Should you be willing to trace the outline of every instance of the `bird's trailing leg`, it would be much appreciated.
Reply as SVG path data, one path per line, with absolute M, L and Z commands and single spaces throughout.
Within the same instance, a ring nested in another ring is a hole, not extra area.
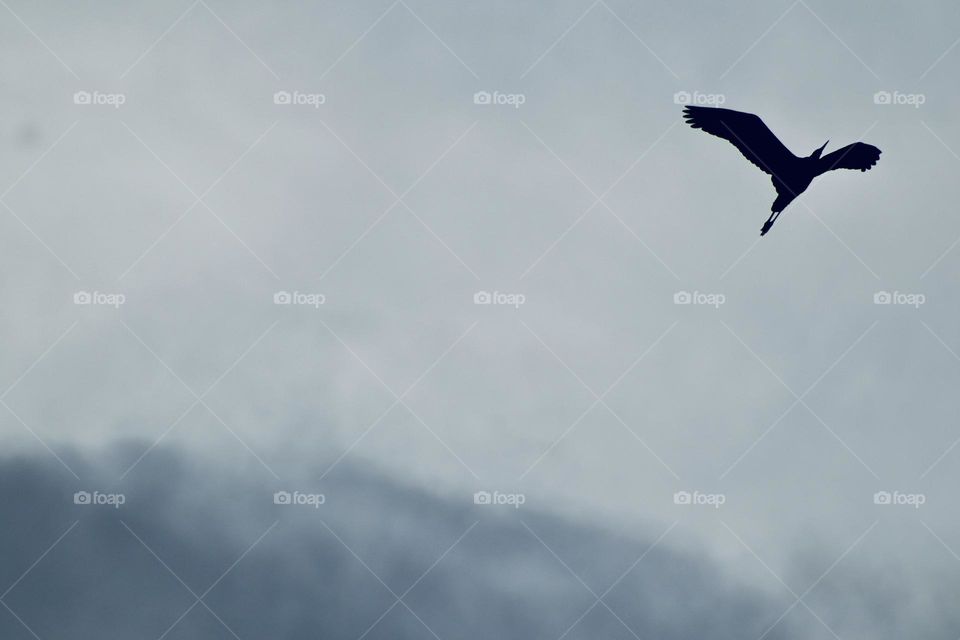
M 764 224 L 761 230 L 761 236 L 764 236 L 772 227 L 774 223 L 779 216 L 781 212 L 780 211 L 776 211 L 771 213 L 770 217 L 768 219 Z
M 773 177 L 773 183 L 777 190 L 777 197 L 771 206 L 771 212 L 770 216 L 761 229 L 761 236 L 765 235 L 773 225 L 781 213 L 786 207 L 796 196 L 794 190 L 782 183 L 777 177 Z

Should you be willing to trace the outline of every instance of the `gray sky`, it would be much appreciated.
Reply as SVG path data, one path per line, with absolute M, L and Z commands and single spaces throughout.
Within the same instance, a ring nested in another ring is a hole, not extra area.
M 960 129 L 957 125 L 960 11 L 950 3 L 749 3 L 501 2 L 229 3 L 205 0 L 146 5 L 9 2 L 0 8 L 4 124 L 0 125 L 0 290 L 5 341 L 0 367 L 5 474 L 43 499 L 3 501 L 4 518 L 29 522 L 5 535 L 14 549 L 2 567 L 11 584 L 73 523 L 79 547 L 68 570 L 94 568 L 136 517 L 181 568 L 218 545 L 239 555 L 275 521 L 297 545 L 320 545 L 313 565 L 276 541 L 244 558 L 290 592 L 284 602 L 343 597 L 326 635 L 357 638 L 393 600 L 360 605 L 370 573 L 323 527 L 344 527 L 346 546 L 378 555 L 376 574 L 396 574 L 397 596 L 469 526 L 471 544 L 431 589 L 409 592 L 436 613 L 427 625 L 444 640 L 463 634 L 451 622 L 491 606 L 499 615 L 477 636 L 558 637 L 595 598 L 579 603 L 557 583 L 582 577 L 598 595 L 654 542 L 644 580 L 610 593 L 608 616 L 577 631 L 690 638 L 716 628 L 734 637 L 958 635 L 948 594 L 960 564 L 960 525 L 950 495 L 959 478 L 955 395 L 960 369 L 956 295 Z M 727 143 L 683 126 L 679 111 L 685 99 L 757 113 L 794 152 L 803 156 L 830 139 L 829 151 L 861 138 L 884 151 L 873 171 L 826 174 L 789 207 L 768 236 L 757 237 L 775 194 L 769 180 Z M 58 638 L 57 627 L 33 628 L 53 612 L 63 621 L 116 596 L 78 592 L 53 552 L 4 596 L 11 633 Z M 288 618 L 287 638 L 319 625 L 299 610 L 249 616 L 242 589 L 220 597 L 236 635 L 253 638 Z M 179 595 L 147 591 L 165 606 L 145 627 L 155 637 L 176 620 Z M 320 509 L 270 502 L 274 490 L 323 493 Z M 121 508 L 72 504 L 75 490 L 125 495 Z M 521 507 L 473 504 L 477 490 L 524 496 Z M 42 608 L 43 576 L 63 587 L 63 611 Z M 720 306 L 674 304 L 678 291 L 723 297 Z M 426 631 L 412 618 L 381 622 L 404 638 Z M 705 603 L 687 618 L 676 610 L 681 597 Z M 199 595 L 217 575 L 183 577 Z M 676 504 L 678 491 L 722 505 Z M 876 492 L 921 505 L 875 504 Z M 124 564 L 123 580 L 138 583 L 140 566 Z M 278 292 L 296 293 L 292 305 L 274 304 Z M 877 292 L 890 292 L 894 304 L 874 304 Z M 503 304 L 475 304 L 487 291 Z M 537 540 L 538 524 L 558 533 Z

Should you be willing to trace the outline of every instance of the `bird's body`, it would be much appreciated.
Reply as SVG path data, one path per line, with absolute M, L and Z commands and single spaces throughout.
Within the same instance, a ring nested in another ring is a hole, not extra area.
M 777 213 L 783 210 L 794 198 L 807 189 L 815 177 L 821 174 L 819 160 L 812 157 L 793 157 L 779 174 L 771 175 L 771 181 L 777 192 L 777 197 L 770 209 L 772 213 Z
M 826 143 L 807 157 L 799 157 L 790 152 L 757 115 L 727 109 L 687 106 L 684 110 L 684 116 L 687 123 L 696 128 L 729 141 L 752 163 L 771 176 L 777 195 L 771 207 L 771 214 L 761 230 L 761 235 L 765 235 L 785 207 L 810 186 L 814 178 L 833 169 L 855 169 L 866 171 L 876 164 L 881 153 L 878 148 L 858 141 L 822 157 Z

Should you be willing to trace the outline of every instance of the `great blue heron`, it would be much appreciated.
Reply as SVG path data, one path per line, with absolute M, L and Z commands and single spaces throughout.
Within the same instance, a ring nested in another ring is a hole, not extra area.
M 777 196 L 771 207 L 771 213 L 761 230 L 761 237 L 767 233 L 785 207 L 809 186 L 814 178 L 833 169 L 856 169 L 862 172 L 872 168 L 877 162 L 881 153 L 877 147 L 861 142 L 855 142 L 821 157 L 823 151 L 829 141 L 806 157 L 797 157 L 776 137 L 757 115 L 727 109 L 693 106 L 686 106 L 684 110 L 685 121 L 693 127 L 729 141 L 751 162 L 772 177 L 772 182 L 777 192 Z

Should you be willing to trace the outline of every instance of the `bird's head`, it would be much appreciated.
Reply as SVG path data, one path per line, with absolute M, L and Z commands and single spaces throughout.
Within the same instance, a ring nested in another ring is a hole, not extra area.
M 816 159 L 820 159 L 821 155 L 823 151 L 829 143 L 829 140 L 823 144 L 821 147 L 813 151 L 809 158 Z

